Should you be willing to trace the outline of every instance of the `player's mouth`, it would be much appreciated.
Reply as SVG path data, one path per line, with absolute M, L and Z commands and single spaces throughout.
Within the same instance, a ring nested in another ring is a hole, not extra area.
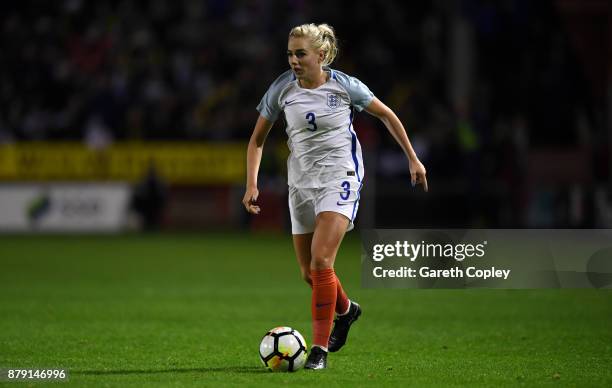
M 294 67 L 293 70 L 296 74 L 299 73 L 303 72 L 303 69 Z

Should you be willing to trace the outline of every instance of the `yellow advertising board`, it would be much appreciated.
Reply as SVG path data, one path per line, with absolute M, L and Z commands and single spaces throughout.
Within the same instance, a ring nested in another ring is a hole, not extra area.
M 118 143 L 102 150 L 93 150 L 78 142 L 28 142 L 4 145 L 0 145 L 0 180 L 13 181 L 50 180 L 135 181 L 143 178 L 152 164 L 160 177 L 169 183 L 180 184 L 244 184 L 246 168 L 246 143 L 135 142 Z

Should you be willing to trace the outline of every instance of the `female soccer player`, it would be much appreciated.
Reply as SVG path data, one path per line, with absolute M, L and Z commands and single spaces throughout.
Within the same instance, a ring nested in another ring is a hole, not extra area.
M 291 69 L 282 74 L 273 82 L 257 107 L 260 114 L 249 142 L 247 153 L 247 176 L 246 191 L 242 202 L 249 213 L 259 214 L 257 179 L 264 143 L 269 131 L 281 112 L 285 115 L 289 149 L 288 168 L 289 203 L 294 247 L 303 278 L 312 288 L 312 315 L 313 345 L 304 368 L 321 369 L 327 367 L 327 352 L 337 352 L 345 343 L 350 326 L 361 314 L 360 305 L 348 299 L 334 270 L 334 261 L 345 232 L 352 229 L 359 204 L 359 195 L 364 175 L 361 148 L 352 126 L 353 110 L 365 110 L 381 120 L 402 148 L 408 158 L 412 184 L 422 184 L 427 192 L 426 170 L 415 154 L 404 128 L 394 112 L 373 95 L 371 91 L 359 80 L 329 67 L 338 51 L 334 30 L 327 24 L 305 24 L 293 28 L 289 33 L 287 57 Z M 332 332 L 334 310 L 337 316 Z

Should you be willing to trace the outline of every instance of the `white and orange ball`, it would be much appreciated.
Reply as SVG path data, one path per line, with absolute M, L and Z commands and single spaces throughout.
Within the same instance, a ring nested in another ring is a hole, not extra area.
M 268 331 L 261 340 L 259 352 L 260 358 L 266 368 L 272 371 L 287 371 L 292 372 L 301 369 L 304 365 L 307 355 L 307 345 L 302 335 L 296 330 L 289 327 L 277 327 Z

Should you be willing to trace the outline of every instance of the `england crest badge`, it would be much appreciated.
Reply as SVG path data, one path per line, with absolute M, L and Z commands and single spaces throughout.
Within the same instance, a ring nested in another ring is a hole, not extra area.
M 334 109 L 338 108 L 340 104 L 340 98 L 337 94 L 333 93 L 328 93 L 327 96 L 327 106 L 328 104 L 329 108 Z

